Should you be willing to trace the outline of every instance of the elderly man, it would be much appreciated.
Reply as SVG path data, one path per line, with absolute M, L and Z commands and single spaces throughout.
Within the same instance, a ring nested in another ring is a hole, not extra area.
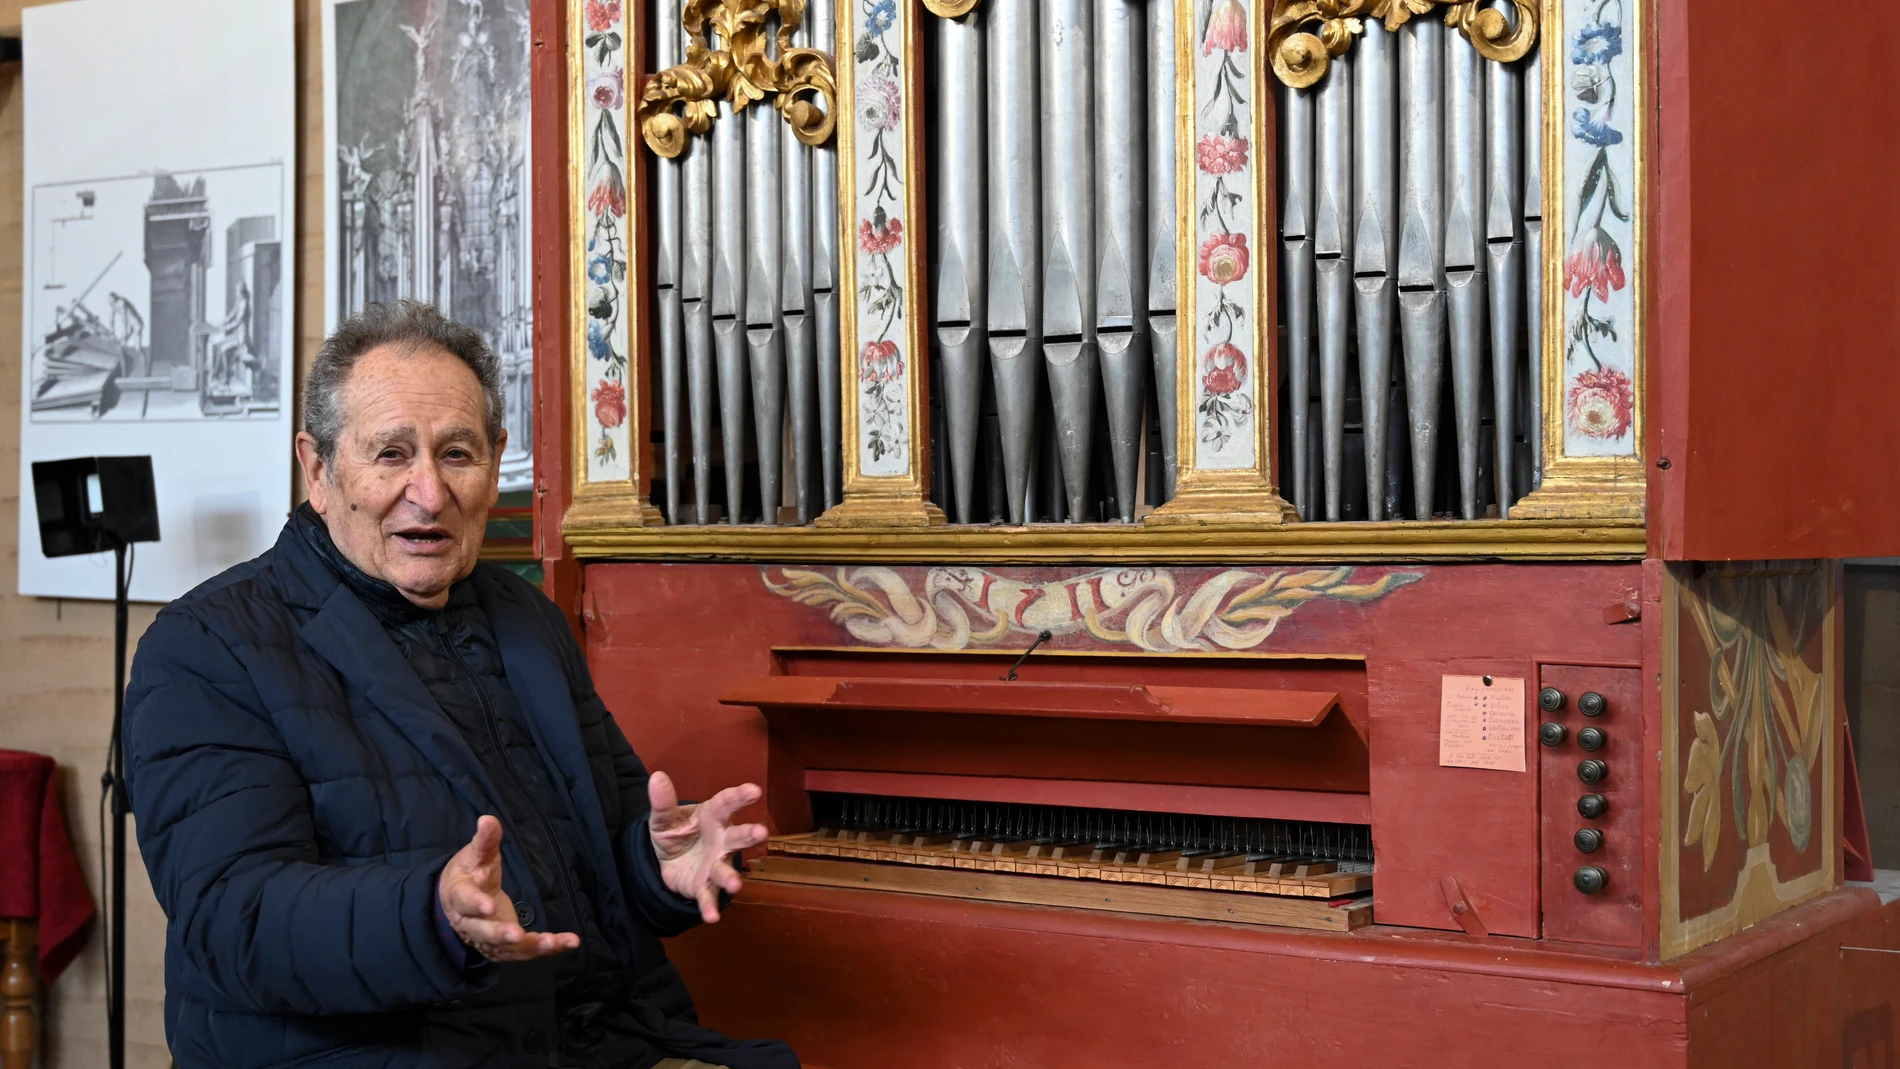
M 322 348 L 309 375 L 297 455 L 309 496 L 265 555 L 222 574 L 164 609 L 140 642 L 127 701 L 126 746 L 140 845 L 168 923 L 166 1028 L 176 1061 L 185 1068 L 550 1066 L 642 1069 L 705 1063 L 741 1069 L 794 1069 L 797 1058 L 779 1043 L 734 1041 L 702 1027 L 658 939 L 717 918 L 724 899 L 741 885 L 729 857 L 764 840 L 764 827 L 728 821 L 761 793 L 749 784 L 682 806 L 664 773 L 648 774 L 597 695 L 564 618 L 531 584 L 477 559 L 505 441 L 498 362 L 477 334 L 422 304 L 373 307 L 342 325 Z

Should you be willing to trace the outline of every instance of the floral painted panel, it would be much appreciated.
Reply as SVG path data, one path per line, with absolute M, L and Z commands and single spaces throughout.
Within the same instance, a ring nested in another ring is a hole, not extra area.
M 1565 137 L 1563 141 L 1566 219 L 1564 272 L 1564 452 L 1572 456 L 1622 456 L 1635 454 L 1635 318 L 1637 293 L 1635 166 L 1637 85 L 1633 66 L 1636 5 L 1620 0 L 1563 0 Z
M 1665 834 L 1665 944 L 1679 952 L 1734 931 L 1830 886 L 1835 828 L 1833 808 L 1836 721 L 1831 614 L 1834 602 L 1831 564 L 1823 562 L 1778 561 L 1671 565 L 1675 663 L 1672 715 L 1667 719 L 1666 811 L 1675 815 Z
M 1254 138 L 1258 63 L 1249 53 L 1254 0 L 1197 0 L 1193 54 L 1195 89 L 1194 213 L 1198 252 L 1195 289 L 1197 372 L 1195 379 L 1197 442 L 1194 467 L 1205 470 L 1252 469 L 1256 464 L 1256 414 L 1261 335 L 1258 280 L 1253 277 L 1249 236 L 1257 231 L 1256 168 L 1261 165 Z
M 582 202 L 577 226 L 584 239 L 584 278 L 575 281 L 585 292 L 585 428 L 590 443 L 587 482 L 614 482 L 632 479 L 631 451 L 627 421 L 629 400 L 627 259 L 629 242 L 626 155 L 624 143 L 626 36 L 622 0 L 587 0 L 581 5 L 584 91 L 575 95 L 580 143 L 573 148 L 578 157 Z
M 857 208 L 855 236 L 858 363 L 858 472 L 867 476 L 903 476 L 909 474 L 909 343 L 906 318 L 905 162 L 909 143 L 904 102 L 903 42 L 910 31 L 911 5 L 889 0 L 858 0 L 852 88 L 855 112 L 854 147 Z
M 1424 578 L 1421 572 L 1347 567 L 1264 571 L 1244 569 L 1122 567 L 1083 572 L 1055 569 L 869 566 L 822 569 L 787 567 L 761 569 L 766 587 L 778 595 L 823 612 L 855 641 L 868 645 L 920 649 L 1022 649 L 1047 629 L 1049 649 L 1137 649 L 1150 652 L 1264 650 L 1278 627 L 1304 606 L 1319 600 L 1361 606 Z

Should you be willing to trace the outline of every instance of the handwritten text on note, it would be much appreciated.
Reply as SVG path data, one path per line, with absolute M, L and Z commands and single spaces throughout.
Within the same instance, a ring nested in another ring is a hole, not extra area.
M 1525 772 L 1525 681 L 1521 678 L 1445 675 L 1441 683 L 1440 765 Z

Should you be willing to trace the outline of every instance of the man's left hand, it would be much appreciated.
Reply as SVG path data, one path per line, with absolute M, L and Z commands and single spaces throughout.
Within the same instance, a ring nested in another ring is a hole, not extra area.
M 759 824 L 729 824 L 734 813 L 760 799 L 763 791 L 752 783 L 722 790 L 703 803 L 680 806 L 674 785 L 664 772 L 654 772 L 649 778 L 650 835 L 664 882 L 673 892 L 697 901 L 705 923 L 718 922 L 718 892 L 737 894 L 743 882 L 730 862 L 730 855 L 766 841 L 767 829 Z

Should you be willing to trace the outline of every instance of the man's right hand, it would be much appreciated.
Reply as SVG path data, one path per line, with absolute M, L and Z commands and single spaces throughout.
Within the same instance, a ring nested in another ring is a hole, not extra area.
M 496 816 L 480 816 L 475 834 L 469 843 L 448 861 L 439 879 L 438 892 L 443 911 L 458 938 L 490 961 L 525 961 L 578 949 L 581 937 L 573 933 L 527 933 L 519 924 L 515 907 L 501 886 L 502 866 L 499 850 L 503 830 Z

